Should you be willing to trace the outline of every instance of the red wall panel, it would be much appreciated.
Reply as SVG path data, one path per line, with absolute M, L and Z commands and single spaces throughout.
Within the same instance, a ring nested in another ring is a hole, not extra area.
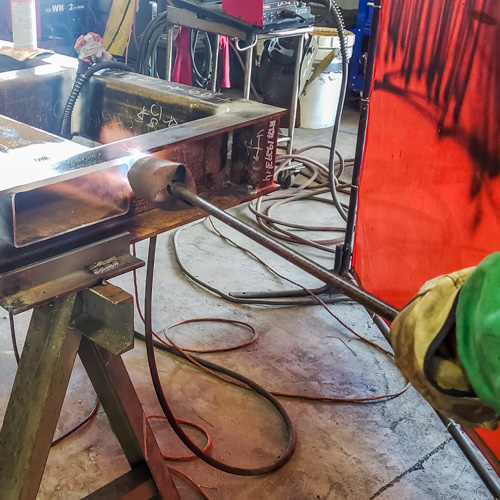
M 485 256 L 500 249 L 500 3 L 496 0 L 383 0 L 365 156 L 360 184 L 360 194 L 355 241 L 354 267 L 366 289 L 398 307 L 402 307 L 426 280 L 441 274 L 477 264 Z M 500 433 L 481 433 L 483 439 L 493 442 L 500 453 Z

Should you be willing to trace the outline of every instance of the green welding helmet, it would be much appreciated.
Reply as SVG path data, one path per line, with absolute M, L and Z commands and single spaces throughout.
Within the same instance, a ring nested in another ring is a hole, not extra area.
M 462 364 L 469 380 L 478 397 L 500 414 L 500 253 L 496 252 L 484 259 L 471 273 L 460 290 L 456 312 L 456 329 L 458 353 Z

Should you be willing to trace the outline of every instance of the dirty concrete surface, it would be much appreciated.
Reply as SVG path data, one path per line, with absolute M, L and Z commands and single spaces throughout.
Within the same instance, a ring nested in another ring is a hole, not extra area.
M 281 399 L 295 426 L 298 438 L 296 452 L 285 468 L 264 477 L 237 477 L 216 470 L 198 460 L 168 463 L 191 476 L 213 500 L 292 499 L 356 499 L 487 499 L 490 495 L 430 407 L 412 388 L 400 397 L 377 404 L 338 404 Z M 247 306 L 228 303 L 193 284 L 180 273 L 172 253 L 173 233 L 159 237 L 155 273 L 153 323 L 158 334 L 176 321 L 204 317 L 233 319 L 251 324 L 260 335 L 256 343 L 232 352 L 203 355 L 208 359 L 247 376 L 268 389 L 299 394 L 350 397 L 372 396 L 396 392 L 406 384 L 389 357 L 357 339 L 320 306 L 298 307 Z M 273 462 L 285 448 L 286 438 L 283 422 L 270 405 L 254 394 L 222 382 L 187 363 L 164 353 L 157 352 L 158 365 L 167 396 L 177 416 L 203 425 L 211 435 L 213 456 L 235 466 L 254 467 Z M 51 450 L 38 498 L 77 500 L 129 470 L 101 407 L 96 418 L 83 429 Z M 179 236 L 179 248 L 184 264 L 198 277 L 227 292 L 291 289 L 291 285 L 270 274 L 265 268 L 217 236 L 207 221 L 185 228 Z M 239 326 L 207 323 L 181 326 L 169 332 L 180 346 L 199 349 L 234 345 L 250 339 L 251 332 Z M 60 435 L 88 414 L 96 397 L 78 359 L 56 433 Z M 123 357 L 147 415 L 161 412 L 150 382 L 144 345 L 138 340 L 134 349 Z M 16 367 L 10 340 L 7 314 L 0 312 L 0 422 L 4 414 Z M 312 202 L 302 202 L 277 210 L 278 216 L 304 223 L 333 224 L 341 221 L 332 207 Z M 217 222 L 220 231 L 246 246 L 279 271 L 310 288 L 321 286 L 318 281 Z M 387 347 L 387 344 L 362 307 L 349 302 L 330 306 L 331 311 L 357 332 Z M 338 147 L 347 158 L 354 153 L 357 124 L 356 111 L 347 110 Z M 163 452 L 173 455 L 189 453 L 161 420 L 152 423 Z M 329 141 L 329 131 L 298 131 L 297 146 Z M 331 256 L 311 248 L 294 247 L 326 266 L 332 266 Z M 23 342 L 30 314 L 16 317 L 19 342 Z M 200 498 L 192 489 L 177 480 L 183 499 Z M 247 207 L 232 210 L 241 219 L 255 223 Z M 113 281 L 133 293 L 131 275 Z M 203 446 L 204 436 L 186 426 L 186 431 Z M 139 270 L 139 289 L 142 301 L 145 273 Z M 138 256 L 146 259 L 147 243 L 138 245 Z M 312 153 L 326 161 L 326 151 Z M 144 330 L 136 314 L 136 329 Z

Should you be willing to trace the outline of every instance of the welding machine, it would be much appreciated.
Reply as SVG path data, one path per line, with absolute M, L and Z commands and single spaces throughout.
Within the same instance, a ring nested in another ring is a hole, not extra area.
M 311 14 L 310 7 L 306 5 L 303 1 L 289 0 L 247 0 L 243 1 L 239 0 L 222 0 L 222 11 L 226 14 L 257 26 L 262 27 L 272 24 L 278 24 L 281 22 L 292 19 L 300 19 L 307 22 L 311 22 L 315 19 Z
M 82 34 L 86 33 L 89 29 L 87 18 L 89 10 L 89 0 L 36 0 L 37 28 L 37 36 L 39 47 L 55 50 L 69 55 L 73 54 L 73 45 L 76 39 Z M 6 20 L 7 29 L 11 32 L 12 28 L 11 19 L 10 0 L 0 0 L 0 4 L 3 4 L 3 9 Z
M 178 7 L 194 11 L 200 16 L 218 22 L 222 22 L 251 34 L 260 33 L 267 33 L 273 30 L 298 27 L 313 24 L 315 17 L 311 13 L 311 8 L 302 0 L 172 0 L 173 4 Z

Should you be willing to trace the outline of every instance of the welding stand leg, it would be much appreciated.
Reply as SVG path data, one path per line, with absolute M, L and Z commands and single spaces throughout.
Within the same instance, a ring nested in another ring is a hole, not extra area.
M 57 300 L 49 305 L 42 306 L 34 310 L 0 434 L 0 498 L 5 499 L 35 499 L 37 494 L 66 392 L 82 334 L 67 328 L 75 299 L 75 294 Z
M 246 99 L 250 99 L 250 94 L 252 78 L 253 63 L 254 55 L 254 48 L 253 46 L 246 50 L 246 54 L 245 77 L 244 82 L 243 97 Z
M 215 42 L 213 50 L 213 56 L 212 75 L 211 90 L 216 93 L 217 90 L 217 83 L 219 63 L 219 52 L 220 36 L 215 34 Z
M 171 81 L 172 70 L 173 66 L 173 55 L 174 33 L 174 25 L 168 24 L 167 32 L 166 53 L 166 64 L 165 81 Z
M 300 91 L 302 62 L 304 50 L 305 35 L 301 35 L 298 42 L 296 56 L 296 60 L 294 74 L 292 95 L 289 116 L 289 124 L 288 131 L 289 141 L 287 144 L 287 154 L 291 154 L 293 150 L 293 143 L 296 125 L 296 120 L 297 116 L 299 95 Z
M 149 481 L 140 483 L 140 487 L 131 498 L 151 498 L 159 492 L 164 499 L 176 499 L 180 498 L 171 476 L 164 462 L 162 455 L 121 357 L 112 354 L 85 337 L 82 337 L 79 354 L 110 422 L 112 428 L 119 441 L 132 468 L 140 476 L 148 474 L 144 466 L 146 462 L 149 469 Z M 123 483 L 130 484 L 133 473 L 129 473 L 87 497 L 92 499 L 105 498 L 114 498 L 112 492 L 118 491 Z

